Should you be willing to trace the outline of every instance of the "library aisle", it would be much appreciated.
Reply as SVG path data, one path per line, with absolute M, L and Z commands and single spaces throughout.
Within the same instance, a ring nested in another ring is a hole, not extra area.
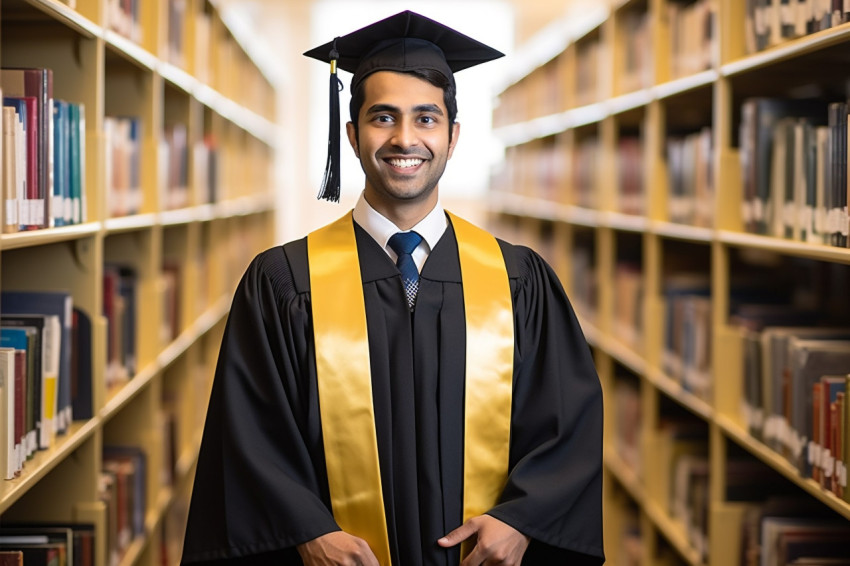
M 72 545 L 74 565 L 178 564 L 193 473 L 211 378 L 232 293 L 250 257 L 275 241 L 273 167 L 278 149 L 275 85 L 247 53 L 245 38 L 233 34 L 215 1 L 107 2 L 100 0 L 4 1 L 0 10 L 0 83 L 3 93 L 3 231 L 0 244 L 2 334 L 0 338 L 0 415 L 3 434 L 0 458 L 0 552 L 24 541 L 32 542 L 35 563 L 53 564 L 57 546 Z
M 605 395 L 604 516 L 606 563 L 618 566 L 850 566 L 850 411 L 846 395 L 850 377 L 850 221 L 847 213 L 850 13 L 832 3 L 719 0 L 564 0 L 560 15 L 532 37 L 523 37 L 495 99 L 493 123 L 505 157 L 493 170 L 484 218 L 499 237 L 538 249 L 559 273 L 593 352 Z M 74 566 L 178 565 L 209 389 L 232 293 L 249 260 L 278 238 L 282 188 L 275 171 L 283 159 L 281 89 L 267 60 L 252 52 L 245 28 L 228 21 L 221 0 L 4 0 L 0 6 L 0 86 L 4 98 L 0 256 L 0 557 L 26 537 L 47 562 L 58 559 L 56 547 L 73 548 Z
M 491 219 L 498 234 L 542 250 L 561 276 L 593 350 L 606 395 L 604 509 L 607 564 L 623 565 L 850 564 L 850 493 L 846 485 L 850 432 L 846 395 L 850 365 L 847 284 L 850 273 L 847 203 L 848 12 L 827 3 L 739 2 L 732 0 L 617 0 L 570 11 L 546 30 L 500 93 L 493 121 L 507 149 L 505 163 L 493 173 Z

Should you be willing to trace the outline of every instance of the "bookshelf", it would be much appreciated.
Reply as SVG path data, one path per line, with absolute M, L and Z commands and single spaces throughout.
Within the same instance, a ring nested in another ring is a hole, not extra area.
M 91 359 L 91 371 L 76 378 L 89 384 L 91 416 L 76 416 L 66 432 L 26 461 L 18 477 L 0 482 L 0 524 L 60 522 L 86 523 L 95 525 L 94 566 L 178 564 L 192 480 L 213 371 L 232 293 L 251 256 L 274 243 L 274 186 L 272 170 L 278 147 L 277 76 L 242 29 L 231 29 L 224 4 L 215 0 L 148 0 L 134 4 L 107 0 L 7 0 L 0 7 L 0 61 L 3 67 L 51 68 L 54 96 L 84 106 L 84 220 L 69 225 L 4 233 L 0 239 L 0 290 L 69 291 L 74 305 L 91 320 L 90 341 L 79 346 Z M 104 474 L 109 446 L 129 446 L 143 454 L 145 473 L 128 476 L 141 479 L 140 521 L 129 534 L 114 531 L 115 510 L 106 497 Z
M 840 71 L 850 38 L 848 14 L 804 12 L 795 21 L 774 2 L 775 12 L 754 13 L 765 3 L 724 0 L 614 0 L 603 2 L 565 2 L 564 14 L 514 54 L 511 75 L 499 88 L 492 122 L 505 148 L 505 160 L 491 175 L 490 227 L 503 238 L 533 246 L 553 265 L 570 297 L 594 353 L 605 396 L 604 502 L 606 553 L 611 564 L 718 566 L 741 564 L 755 513 L 763 512 L 766 499 L 791 496 L 810 513 L 850 530 L 850 497 L 835 494 L 753 426 L 749 394 L 747 334 L 741 321 L 772 300 L 784 309 L 805 308 L 824 326 L 847 326 L 846 278 L 850 275 L 850 250 L 826 233 L 808 233 L 814 213 L 784 212 L 773 200 L 780 187 L 836 186 L 835 207 L 846 206 L 846 178 L 833 171 L 819 180 L 816 160 L 810 177 L 789 179 L 772 172 L 767 195 L 754 206 L 750 183 L 754 148 L 771 147 L 749 129 L 746 105 L 753 99 L 816 99 L 822 113 L 794 132 L 828 128 L 828 104 L 847 100 L 847 74 Z M 756 206 L 773 209 L 778 233 L 756 227 Z M 841 171 L 846 144 L 826 161 Z M 772 163 L 794 162 L 799 153 L 771 154 Z M 834 230 L 847 233 L 847 212 L 839 212 Z M 841 432 L 844 447 L 850 432 L 845 404 Z

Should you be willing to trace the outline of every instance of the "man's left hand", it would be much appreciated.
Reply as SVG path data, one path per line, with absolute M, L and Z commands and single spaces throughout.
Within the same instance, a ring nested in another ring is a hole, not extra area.
M 439 545 L 446 548 L 454 546 L 471 537 L 476 536 L 477 540 L 472 552 L 462 561 L 461 566 L 488 566 L 492 565 L 513 566 L 519 566 L 530 541 L 529 537 L 503 522 L 491 516 L 485 514 L 470 519 L 438 541 Z

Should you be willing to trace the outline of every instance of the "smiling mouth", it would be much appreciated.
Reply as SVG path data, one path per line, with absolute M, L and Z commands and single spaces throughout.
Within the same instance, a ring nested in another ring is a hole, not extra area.
M 386 159 L 385 161 L 390 165 L 397 168 L 402 168 L 402 169 L 415 167 L 423 163 L 425 160 L 418 158 L 408 158 L 406 159 Z

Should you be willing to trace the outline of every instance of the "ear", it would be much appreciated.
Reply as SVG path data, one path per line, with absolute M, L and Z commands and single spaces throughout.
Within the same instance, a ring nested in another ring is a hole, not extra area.
M 360 158 L 359 151 L 354 124 L 350 121 L 346 123 L 346 132 L 351 146 L 354 151 L 355 155 L 358 159 Z
M 460 123 L 456 122 L 451 126 L 451 139 L 449 144 L 448 155 L 448 160 L 452 157 L 454 149 L 458 141 L 460 133 Z

